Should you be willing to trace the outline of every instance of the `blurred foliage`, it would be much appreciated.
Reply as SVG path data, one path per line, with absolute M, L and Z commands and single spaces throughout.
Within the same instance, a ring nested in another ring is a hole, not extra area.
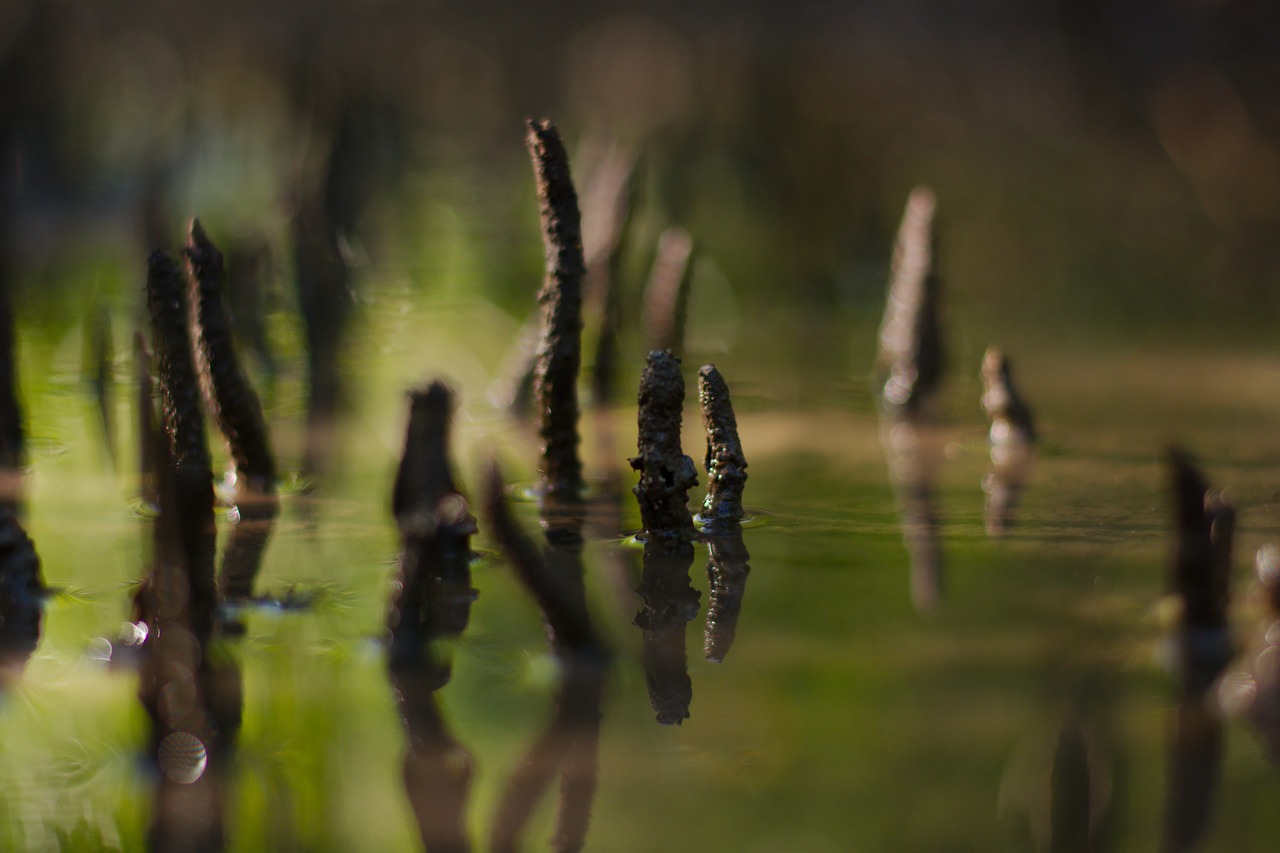
M 149 215 L 171 242 L 185 217 L 198 212 L 214 233 L 268 237 L 281 260 L 288 257 L 284 222 L 329 162 L 340 161 L 325 200 L 359 257 L 431 271 L 417 286 L 444 285 L 427 248 L 466 235 L 483 248 L 475 281 L 511 311 L 524 312 L 539 272 L 527 167 L 519 142 L 522 115 L 551 116 L 583 150 L 602 138 L 642 151 L 641 223 L 683 225 L 758 315 L 783 307 L 807 324 L 876 304 L 882 289 L 888 244 L 908 189 L 929 182 L 941 198 L 948 285 L 964 300 L 983 304 L 975 321 L 985 328 L 1063 317 L 1102 333 L 1209 318 L 1238 328 L 1275 315 L 1280 215 L 1280 54 L 1275 50 L 1280 11 L 1249 0 L 943 2 L 607 4 L 424 3 L 393 0 L 186 3 L 6 0 L 0 16 L 0 145 L 5 165 L 4 238 L 29 298 L 46 306 L 60 265 L 110 244 L 132 273 L 102 285 L 122 300 L 145 253 L 141 222 Z M 635 246 L 634 279 L 644 275 L 652 244 Z

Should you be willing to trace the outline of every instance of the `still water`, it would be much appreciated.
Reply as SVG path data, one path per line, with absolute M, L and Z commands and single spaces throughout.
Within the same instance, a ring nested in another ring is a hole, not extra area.
M 1161 451 L 1174 440 L 1189 449 L 1238 508 L 1231 613 L 1241 648 L 1260 642 L 1268 621 L 1251 573 L 1254 551 L 1276 537 L 1280 357 L 1266 349 L 1116 345 L 1099 349 L 1020 330 L 1007 345 L 1042 438 L 1013 528 L 1002 540 L 986 535 L 981 483 L 991 464 L 978 373 L 985 341 L 976 327 L 963 330 L 947 380 L 935 499 L 944 576 L 940 605 L 924 615 L 911 603 L 910 567 L 867 376 L 875 314 L 795 328 L 800 351 L 827 353 L 795 378 L 772 344 L 743 335 L 689 346 L 683 450 L 700 461 L 705 443 L 693 391 L 698 364 L 715 360 L 732 388 L 750 475 L 744 499 L 757 522 L 743 530 L 750 565 L 732 645 L 707 658 L 708 546 L 690 566 L 689 623 L 666 638 L 679 681 L 679 639 L 687 659 L 689 714 L 678 726 L 657 723 L 644 665 L 640 552 L 626 537 L 640 526 L 624 458 L 635 452 L 635 404 L 583 416 L 583 454 L 592 489 L 602 491 L 611 472 L 625 470 L 622 524 L 615 535 L 589 537 L 585 557 L 588 603 L 597 627 L 615 652 L 600 697 L 598 768 L 585 848 L 614 851 L 1074 850 L 1066 826 L 1116 850 L 1154 850 L 1162 836 L 1177 685 L 1167 638 L 1177 619 L 1166 595 L 1173 517 Z M 213 651 L 242 677 L 243 723 L 222 777 L 224 830 L 229 850 L 385 851 L 418 849 L 421 836 L 405 785 L 406 727 L 386 669 L 385 622 L 397 548 L 390 493 L 408 414 L 403 391 L 443 375 L 459 393 L 454 449 L 461 487 L 476 508 L 484 457 L 497 454 L 516 499 L 535 478 L 536 437 L 489 401 L 518 322 L 482 299 L 456 294 L 421 296 L 388 273 L 367 302 L 345 366 L 351 397 L 331 475 L 314 490 L 286 472 L 281 513 L 254 588 L 260 600 L 237 613 L 245 629 Z M 138 503 L 129 356 L 113 359 L 108 407 L 118 428 L 114 467 L 82 372 L 82 328 L 49 329 L 34 319 L 20 326 L 22 378 L 33 445 L 26 520 L 52 594 L 38 650 L 0 700 L 0 848 L 22 850 L 144 848 L 157 772 L 143 759 L 149 731 L 123 626 L 150 552 L 149 519 Z M 469 627 L 443 652 L 453 665 L 447 685 L 420 693 L 415 744 L 472 767 L 460 814 L 478 850 L 504 818 L 504 790 L 532 749 L 578 736 L 565 717 L 572 680 L 549 653 L 538 607 L 502 558 L 482 517 Z M 1280 779 L 1253 727 L 1229 720 L 1204 850 L 1271 850 L 1280 831 Z M 285 368 L 265 399 L 278 454 L 285 469 L 300 456 L 301 380 Z M 561 786 L 553 779 L 521 835 L 526 849 L 543 849 L 555 826 Z M 528 533 L 539 536 L 537 506 L 517 500 L 511 506 Z M 633 397 L 642 359 L 624 360 L 625 397 Z M 114 316 L 115 341 L 128 340 L 128 311 Z M 220 548 L 234 518 L 219 514 Z M 215 469 L 226 456 L 214 431 Z

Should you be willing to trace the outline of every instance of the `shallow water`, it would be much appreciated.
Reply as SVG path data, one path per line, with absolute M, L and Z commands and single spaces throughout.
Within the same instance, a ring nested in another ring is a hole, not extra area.
M 1087 822 L 1116 849 L 1151 850 L 1160 838 L 1176 680 L 1164 665 L 1171 516 L 1161 449 L 1176 439 L 1199 456 L 1213 485 L 1228 487 L 1238 509 L 1233 614 L 1242 643 L 1259 630 L 1260 604 L 1248 594 L 1253 551 L 1276 535 L 1280 359 L 1265 349 L 1078 349 L 1063 342 L 1012 354 L 1044 437 L 1013 530 L 999 542 L 984 533 L 981 481 L 989 462 L 973 358 L 969 375 L 953 370 L 936 498 L 945 573 L 944 601 L 935 614 L 917 614 L 908 591 L 909 567 L 876 418 L 863 376 L 835 358 L 791 382 L 766 354 L 741 347 L 685 359 L 690 390 L 699 360 L 716 360 L 732 387 L 750 472 L 745 499 L 763 522 L 743 531 L 751 565 L 733 646 L 720 664 L 703 659 L 708 588 L 704 545 L 688 572 L 700 609 L 683 632 L 693 699 L 681 726 L 658 726 L 647 692 L 638 613 L 642 555 L 621 539 L 639 526 L 634 500 L 624 491 L 622 529 L 587 544 L 586 577 L 592 615 L 618 654 L 604 684 L 597 779 L 587 850 L 1048 850 L 1055 828 Z M 389 495 L 405 426 L 404 388 L 441 373 L 461 392 L 455 451 L 464 491 L 474 496 L 481 457 L 495 450 L 516 493 L 535 479 L 533 437 L 486 400 L 515 323 L 481 300 L 399 297 L 370 301 L 347 368 L 352 395 L 334 474 L 313 492 L 289 488 L 255 590 L 266 599 L 241 611 L 245 632 L 214 650 L 237 664 L 243 680 L 243 724 L 227 777 L 226 835 L 231 849 L 414 850 L 419 835 L 401 777 L 405 735 L 385 666 L 384 623 L 397 546 Z M 78 385 L 78 330 L 54 333 L 33 322 L 23 336 L 22 368 L 34 448 L 26 523 L 53 594 L 38 651 L 0 702 L 0 846 L 9 849 L 138 849 L 144 845 L 154 779 L 142 757 L 148 728 L 121 628 L 149 552 L 148 520 L 136 512 L 127 363 L 114 365 L 120 458 L 113 472 L 96 429 L 94 400 Z M 548 650 L 538 609 L 496 551 L 482 518 L 470 626 L 450 648 L 452 680 L 432 695 L 445 730 L 474 760 L 465 822 L 483 850 L 508 778 L 552 718 L 561 672 Z M 1268 849 L 1280 828 L 1280 778 L 1252 729 L 1230 721 L 1206 849 Z M 604 479 L 634 451 L 634 407 L 583 418 L 587 476 Z M 275 441 L 285 465 L 299 456 L 299 379 L 286 372 L 268 403 Z M 551 833 L 560 788 L 552 784 L 523 836 L 537 850 Z M 1081 754 L 1090 805 L 1073 807 L 1061 793 L 1071 756 Z M 702 435 L 692 389 L 685 415 L 684 452 L 700 460 Z M 537 506 L 519 501 L 514 509 L 528 531 L 537 533 Z M 232 522 L 219 515 L 222 542 Z

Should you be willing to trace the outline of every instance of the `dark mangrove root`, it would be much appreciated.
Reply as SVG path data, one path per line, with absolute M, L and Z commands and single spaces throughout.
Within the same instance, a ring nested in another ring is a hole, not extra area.
M 192 219 L 183 261 L 189 288 L 189 303 L 195 347 L 194 354 L 206 405 L 228 441 L 234 461 L 238 487 L 259 495 L 275 494 L 276 467 L 260 402 L 240 365 L 233 338 L 231 322 L 223 302 L 226 280 L 223 255 L 207 237 L 198 219 Z
M 629 462 L 641 474 L 635 489 L 644 526 L 644 561 L 640 591 L 642 608 L 633 621 L 643 630 L 644 665 L 651 701 L 660 724 L 676 724 L 688 717 L 692 690 L 687 668 L 684 625 L 697 615 L 699 593 L 690 585 L 689 570 L 693 560 L 695 531 L 687 505 L 687 491 L 698 483 L 692 460 L 681 452 L 680 435 L 685 388 L 678 359 L 668 351 L 651 351 L 639 387 L 638 455 Z
M 986 494 L 985 523 L 987 534 L 993 537 L 1003 536 L 1013 524 L 1017 503 L 1030 472 L 1036 440 L 1033 418 L 1030 409 L 1020 396 L 1013 382 L 1008 357 L 1000 350 L 992 346 L 987 350 L 982 363 L 981 376 L 983 384 L 982 405 L 990 421 L 989 439 L 991 448 L 992 469 L 983 480 L 983 489 Z
M 471 849 L 466 829 L 466 806 L 472 774 L 472 757 L 449 733 L 433 694 L 450 679 L 451 665 L 439 656 L 432 641 L 447 636 L 458 636 L 464 631 L 476 593 L 470 582 L 471 539 L 477 524 L 456 484 L 449 456 L 449 438 L 453 404 L 452 390 L 438 381 L 409 393 L 410 411 L 404 450 L 394 485 L 392 507 L 401 536 L 399 573 L 388 617 L 390 640 L 388 666 L 408 744 L 403 763 L 403 782 L 426 850 L 465 853 Z
M 214 525 L 212 475 L 199 389 L 192 358 L 192 347 L 187 331 L 187 313 L 179 271 L 166 253 L 156 252 L 149 257 L 147 300 L 151 321 L 156 372 L 163 416 L 163 429 L 167 437 L 168 466 L 173 481 L 173 517 L 190 595 L 194 629 L 198 636 L 209 636 L 217 597 L 214 575 L 216 532 Z
M 745 516 L 742 495 L 747 477 L 747 462 L 741 446 L 728 386 L 715 366 L 708 364 L 699 370 L 699 393 L 707 439 L 705 464 L 708 478 L 708 491 L 700 515 L 710 554 L 707 568 L 710 592 L 706 625 L 704 652 L 708 660 L 721 662 L 732 644 L 749 571 L 749 555 L 743 543 L 741 521 Z
M 883 411 L 889 415 L 910 417 L 931 416 L 943 370 L 943 355 L 939 314 L 940 283 L 935 267 L 936 243 L 933 226 L 936 200 L 932 190 L 918 186 L 909 197 L 897 237 L 892 263 L 892 274 L 879 336 L 879 347 L 875 371 Z
M 0 686 L 17 677 L 37 647 L 40 635 L 44 604 L 47 593 L 40 570 L 40 562 L 33 545 L 13 512 L 6 508 L 0 508 Z
M 537 804 L 558 771 L 561 775 L 560 802 L 552 850 L 575 851 L 583 849 L 596 785 L 603 683 L 612 655 L 592 625 L 585 601 L 580 566 L 575 564 L 573 551 L 551 545 L 543 555 L 517 524 L 504 500 L 502 475 L 492 462 L 485 478 L 484 502 L 496 539 L 521 582 L 538 603 L 550 633 L 552 647 L 565 670 L 551 720 L 514 771 L 502 794 L 491 834 L 490 849 L 496 851 L 518 851 L 520 837 Z
M 747 477 L 747 464 L 738 435 L 736 420 L 727 384 L 714 365 L 707 364 L 699 372 L 699 392 L 707 438 L 705 464 L 708 480 L 708 490 L 700 516 L 706 530 L 713 532 L 715 527 L 740 521 L 745 515 L 742 503 L 742 495 Z
M 581 317 L 582 281 L 585 271 L 577 197 L 570 174 L 568 158 L 557 130 L 549 121 L 529 121 L 526 143 L 534 164 L 546 255 L 546 277 L 538 298 L 543 310 L 542 334 L 538 350 L 535 384 L 540 436 L 543 443 L 542 458 L 545 493 L 552 498 L 569 502 L 582 500 L 583 480 L 579 454 L 577 382 L 581 359 Z
M 235 467 L 237 519 L 225 549 L 220 576 L 220 591 L 226 600 L 243 600 L 249 597 L 280 507 L 276 491 L 276 467 L 260 402 L 238 361 L 230 318 L 222 301 L 227 281 L 222 254 L 207 238 L 198 220 L 192 219 L 184 255 L 195 362 L 200 378 L 205 404 L 228 441 Z
M 10 290 L 11 284 L 4 258 L 0 256 L 0 507 L 16 512 L 20 510 L 23 490 L 23 470 L 26 463 L 26 446 L 22 412 L 19 400 L 14 315 Z
M 654 351 L 649 354 L 640 382 L 638 398 L 638 455 L 630 460 L 631 467 L 640 473 L 639 481 L 633 490 L 638 500 L 642 522 L 645 528 L 646 554 L 692 556 L 695 531 L 687 505 L 687 491 L 698 484 L 693 461 L 681 451 L 681 425 L 685 388 L 678 359 L 670 351 Z
M 713 535 L 707 535 L 709 554 L 707 569 L 709 588 L 709 599 L 704 636 L 704 653 L 707 660 L 718 663 L 723 661 L 733 642 L 750 569 L 748 552 L 743 541 L 741 526 L 737 523 L 721 528 Z
M 1234 526 L 1234 509 L 1217 493 L 1210 490 L 1202 474 L 1184 451 L 1174 448 L 1168 452 L 1177 528 L 1170 584 L 1182 603 L 1182 619 L 1176 639 L 1180 666 L 1180 699 L 1175 711 L 1161 850 L 1182 852 L 1197 847 L 1208 826 L 1222 760 L 1223 730 L 1216 702 L 1205 701 L 1207 693 L 1232 658 L 1233 651 L 1226 618 L 1229 589 L 1230 556 Z
M 685 229 L 672 227 L 663 231 L 659 238 L 654 262 L 644 294 L 642 325 L 646 338 L 653 349 L 668 349 L 677 355 L 683 355 L 688 301 L 692 275 L 693 240 Z
M 437 381 L 423 389 L 410 392 L 410 415 L 404 450 L 394 486 L 392 508 L 402 538 L 397 585 L 388 620 L 391 638 L 390 659 L 392 668 L 417 666 L 430 657 L 430 642 L 441 637 L 460 635 L 465 629 L 477 593 L 470 583 L 471 536 L 477 532 L 476 521 L 469 511 L 468 503 L 457 487 L 449 457 L 449 434 L 454 395 L 445 383 Z M 440 676 L 447 681 L 448 669 L 444 666 Z
M 472 849 L 466 827 L 466 810 L 473 770 L 472 756 L 449 732 L 434 696 L 439 684 L 435 674 L 427 667 L 392 667 L 390 675 L 401 719 L 406 733 L 407 747 L 402 766 L 403 784 L 417 824 L 424 849 L 430 853 L 468 853 Z

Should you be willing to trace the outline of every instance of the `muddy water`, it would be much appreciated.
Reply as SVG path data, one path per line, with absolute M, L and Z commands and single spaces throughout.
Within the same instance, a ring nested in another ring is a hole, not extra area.
M 839 359 L 817 367 L 798 385 L 744 346 L 685 359 L 689 387 L 702 360 L 715 360 L 731 384 L 750 475 L 744 500 L 757 521 L 742 532 L 750 563 L 731 648 L 717 664 L 705 659 L 709 548 L 701 545 L 673 606 L 685 626 L 666 629 L 666 664 L 688 678 L 688 718 L 676 727 L 656 723 L 640 613 L 641 551 L 623 540 L 640 526 L 627 472 L 621 521 L 596 524 L 583 554 L 591 616 L 616 654 L 604 682 L 587 850 L 1037 850 L 1087 835 L 1122 849 L 1154 849 L 1162 835 L 1176 688 L 1164 639 L 1175 621 L 1165 595 L 1171 515 L 1160 451 L 1171 440 L 1187 446 L 1238 507 L 1232 616 L 1242 647 L 1259 638 L 1265 610 L 1250 590 L 1253 551 L 1278 536 L 1280 360 L 1263 348 L 1010 349 L 1042 439 L 1012 529 L 998 542 L 985 534 L 981 483 L 990 465 L 977 371 L 982 341 L 965 373 L 954 369 L 945 396 L 941 459 L 933 492 L 946 579 L 940 606 L 923 616 L 912 605 L 909 562 L 876 415 L 863 376 Z M 245 631 L 212 650 L 238 664 L 244 718 L 223 781 L 225 834 L 231 849 L 412 850 L 423 836 L 404 784 L 405 729 L 385 666 L 384 622 L 397 543 L 389 496 L 405 422 L 404 389 L 440 373 L 461 392 L 455 447 L 463 490 L 475 498 L 483 453 L 496 450 L 517 494 L 534 479 L 535 439 L 486 399 L 515 323 L 477 300 L 429 303 L 403 296 L 370 305 L 348 359 L 353 398 L 333 476 L 310 494 L 286 475 L 280 516 L 254 589 L 261 600 L 238 612 Z M 122 639 L 132 588 L 146 568 L 149 520 L 135 507 L 126 364 L 115 365 L 123 462 L 114 473 L 98 440 L 94 403 L 80 388 L 78 333 L 47 341 L 34 329 L 25 343 L 23 366 L 33 443 L 27 522 L 53 595 L 37 652 L 0 701 L 0 847 L 18 849 L 138 849 L 145 844 L 155 772 L 141 757 L 149 736 L 130 648 Z M 426 691 L 416 724 L 447 757 L 465 749 L 472 770 L 461 808 L 476 849 L 487 849 L 514 772 L 535 747 L 574 736 L 564 667 L 549 653 L 539 609 L 483 535 L 471 579 L 478 593 L 465 634 L 440 652 L 453 666 L 448 684 Z M 1280 780 L 1255 729 L 1228 718 L 1205 848 L 1269 850 L 1280 831 Z M 584 419 L 584 467 L 595 492 L 634 449 L 635 409 L 622 406 L 611 419 Z M 266 403 L 283 460 L 301 458 L 300 380 L 285 373 Z M 556 827 L 561 789 L 554 779 L 522 832 L 528 849 L 540 849 Z M 685 412 L 684 451 L 698 461 L 704 448 L 692 393 Z M 537 506 L 516 502 L 516 517 L 537 535 Z M 219 515 L 221 548 L 232 520 Z

